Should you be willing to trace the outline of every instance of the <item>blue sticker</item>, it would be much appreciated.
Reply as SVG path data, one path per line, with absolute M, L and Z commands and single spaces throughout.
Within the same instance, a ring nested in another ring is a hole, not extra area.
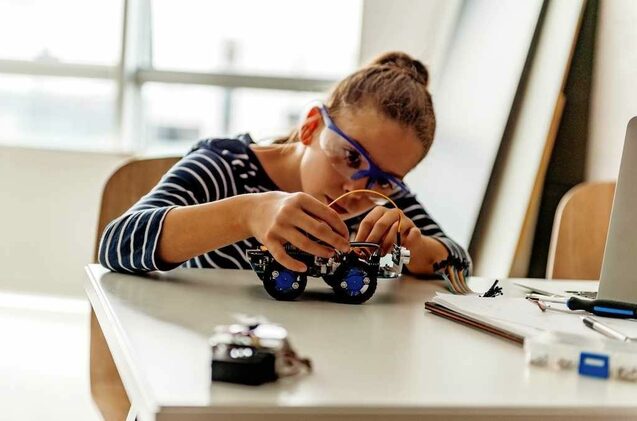
M 579 368 L 579 374 L 584 375 L 601 378 L 609 378 L 609 357 L 606 355 L 582 352 L 580 355 Z

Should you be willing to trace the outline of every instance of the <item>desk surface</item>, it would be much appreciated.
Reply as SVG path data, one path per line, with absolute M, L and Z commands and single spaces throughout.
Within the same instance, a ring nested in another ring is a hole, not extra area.
M 196 269 L 178 269 L 170 272 L 139 276 L 112 273 L 98 265 L 90 265 L 86 290 L 132 403 L 138 411 L 140 420 L 161 419 L 220 419 L 229 414 L 244 414 L 246 419 L 298 414 L 314 415 L 316 419 L 331 414 L 339 419 L 368 415 L 410 418 L 427 414 L 470 414 L 600 415 L 637 415 L 637 385 L 618 381 L 606 381 L 527 366 L 520 346 L 430 314 L 424 310 L 423 302 L 443 290 L 441 282 L 410 279 L 381 281 L 374 297 L 364 305 L 347 305 L 331 302 L 331 290 L 321 280 L 311 279 L 301 301 L 279 303 L 269 297 L 252 271 Z M 310 375 L 284 379 L 275 383 L 254 387 L 211 382 L 208 338 L 215 325 L 232 323 L 234 313 L 263 315 L 287 328 L 293 345 L 301 355 L 312 358 L 314 370 Z M 505 293 L 521 295 L 521 290 L 505 281 Z M 475 289 L 486 289 L 485 280 L 471 279 Z

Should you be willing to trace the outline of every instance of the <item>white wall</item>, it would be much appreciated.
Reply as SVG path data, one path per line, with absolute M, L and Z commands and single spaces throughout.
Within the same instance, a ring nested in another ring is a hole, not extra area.
M 461 11 L 444 68 L 439 80 L 439 92 L 432 96 L 437 119 L 436 136 L 430 153 L 406 178 L 407 182 L 448 235 L 465 247 L 469 246 L 509 117 L 541 9 L 543 1 L 533 0 L 517 1 L 473 0 L 466 4 Z
M 376 56 L 386 51 L 397 50 L 403 51 L 422 61 L 428 68 L 430 76 L 430 89 L 435 92 L 447 51 L 462 4 L 462 0 L 365 0 L 363 4 L 363 13 L 360 54 L 360 64 L 366 64 Z
M 83 295 L 84 267 L 92 259 L 95 243 L 98 208 L 103 184 L 112 171 L 125 160 L 124 156 L 115 154 L 54 151 L 0 147 L 0 196 L 2 200 L 0 217 L 0 289 L 62 295 Z
M 600 6 L 595 53 L 591 102 L 590 138 L 587 155 L 586 180 L 605 180 L 617 178 L 622 148 L 627 124 L 630 118 L 637 115 L 637 2 L 633 0 L 601 0 Z

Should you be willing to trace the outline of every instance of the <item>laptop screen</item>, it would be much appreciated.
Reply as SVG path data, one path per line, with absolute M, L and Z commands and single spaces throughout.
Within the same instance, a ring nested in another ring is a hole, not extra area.
M 629 302 L 637 304 L 637 276 L 635 268 L 637 261 L 637 116 L 629 121 L 620 165 L 620 169 L 616 188 L 601 272 L 598 298 L 618 301 Z

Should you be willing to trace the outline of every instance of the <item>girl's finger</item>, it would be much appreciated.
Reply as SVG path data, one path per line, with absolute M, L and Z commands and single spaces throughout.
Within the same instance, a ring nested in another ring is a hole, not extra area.
M 268 249 L 273 258 L 280 264 L 290 270 L 297 272 L 304 272 L 308 269 L 305 264 L 295 259 L 288 255 L 283 246 L 281 242 L 272 242 L 265 245 Z
M 297 248 L 306 252 L 312 255 L 327 258 L 334 256 L 334 250 L 324 246 L 311 239 L 296 229 L 291 229 L 283 233 L 282 237 Z
M 309 195 L 303 195 L 301 205 L 302 208 L 316 218 L 323 221 L 328 224 L 331 228 L 333 230 L 345 238 L 349 238 L 349 231 L 345 223 L 341 219 L 338 213 L 330 207 Z
M 396 240 L 398 229 L 398 222 L 395 222 L 390 228 L 383 240 L 382 247 L 381 246 L 382 251 L 382 255 L 386 255 L 391 249 Z
M 405 232 L 401 234 L 403 243 L 404 242 L 409 242 L 407 243 L 417 240 L 422 235 L 419 228 L 414 225 L 415 226 L 410 226 Z
M 377 206 L 368 213 L 359 225 L 359 228 L 355 238 L 355 242 L 365 241 L 374 227 L 376 223 L 388 210 L 388 209 L 381 206 Z
M 364 241 L 373 242 L 379 244 L 393 224 L 398 222 L 398 215 L 394 212 L 387 212 L 376 221 L 373 228 Z
M 298 216 L 295 217 L 294 225 L 301 230 L 321 241 L 322 241 L 336 249 L 338 249 L 343 252 L 349 251 L 350 245 L 349 241 L 342 236 L 332 230 L 331 227 L 324 222 L 316 219 L 314 217 L 302 212 L 299 212 Z

